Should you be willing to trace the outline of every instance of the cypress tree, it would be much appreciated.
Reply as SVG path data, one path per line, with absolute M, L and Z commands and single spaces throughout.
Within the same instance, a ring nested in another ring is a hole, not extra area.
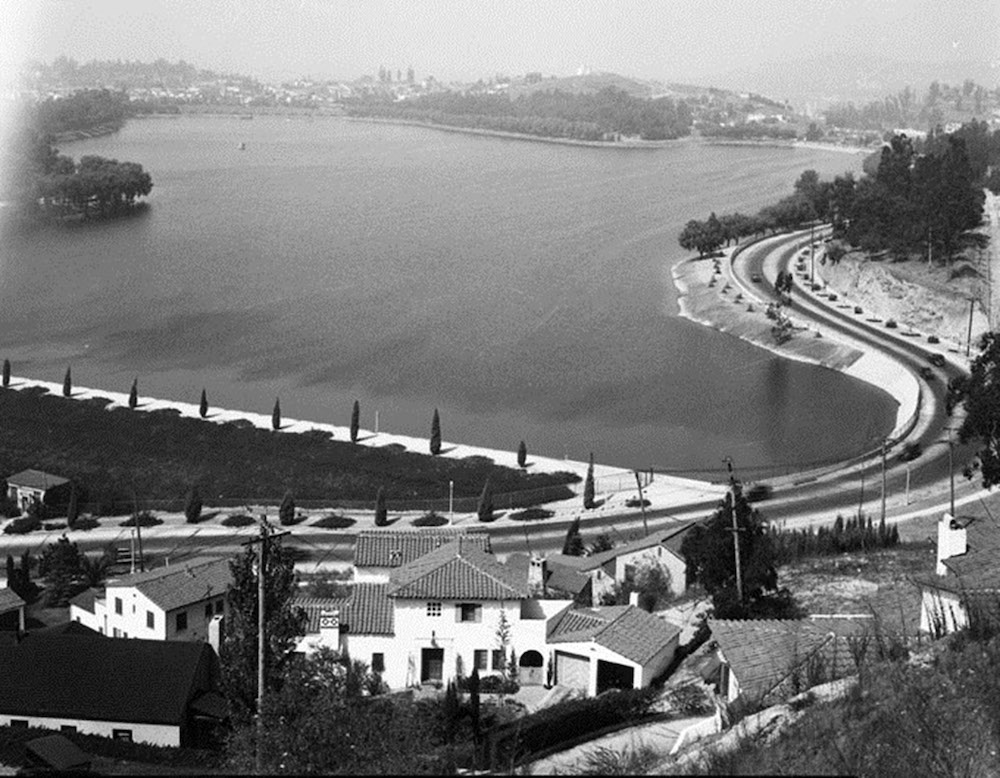
M 202 500 L 196 484 L 190 490 L 187 495 L 184 508 L 184 512 L 187 523 L 194 524 L 198 522 L 201 516 L 202 506 Z
M 438 455 L 441 450 L 441 436 L 440 421 L 438 409 L 435 408 L 432 420 L 432 424 L 430 442 L 430 451 L 432 455 Z
M 452 743 L 457 733 L 460 709 L 456 684 L 454 680 L 448 681 L 443 707 L 443 712 L 445 720 L 446 738 L 447 742 Z
M 31 581 L 30 576 L 31 572 L 32 558 L 29 550 L 27 549 L 22 553 L 21 562 L 19 570 L 19 576 L 21 584 L 24 588 L 23 590 L 27 592 Z
M 137 376 L 134 380 L 130 390 L 128 401 L 128 405 L 130 409 L 135 409 L 138 403 L 137 380 Z
M 525 442 L 521 440 L 518 447 L 517 454 L 517 463 L 520 468 L 525 468 L 527 463 L 527 451 Z
M 575 556 L 582 556 L 584 552 L 584 546 L 580 530 L 581 521 L 578 515 L 568 529 L 566 534 L 562 551 L 562 555 Z
M 199 413 L 201 418 L 206 418 L 209 408 L 206 391 L 203 387 L 200 400 Z
M 7 388 L 10 383 L 11 371 L 11 367 L 9 359 L 4 359 L 3 363 L 2 376 L 2 384 L 3 388 Z
M 296 509 L 293 497 L 290 490 L 285 493 L 279 508 L 279 520 L 280 524 L 286 526 L 294 523 Z
M 474 667 L 473 671 L 469 679 L 468 688 L 470 696 L 470 714 L 473 731 L 474 739 L 477 743 L 480 738 L 480 679 L 478 669 Z
M 8 587 L 16 587 L 16 568 L 13 556 L 8 553 L 6 560 L 6 579 Z
M 352 443 L 356 443 L 358 438 L 360 418 L 360 410 L 359 401 L 355 399 L 353 406 L 350 425 L 350 439 Z
M 70 397 L 72 393 L 72 387 L 71 368 L 67 366 L 67 370 L 65 374 L 64 379 L 62 393 L 64 397 Z
M 276 397 L 276 399 L 272 413 L 272 426 L 273 430 L 279 430 L 281 427 L 281 415 L 279 398 Z
M 387 517 L 387 509 L 385 491 L 384 487 L 379 487 L 376 497 L 374 521 L 376 526 L 380 527 L 387 526 L 388 522 Z
M 493 520 L 494 509 L 491 482 L 489 477 L 487 477 L 479 501 L 477 509 L 477 513 L 479 521 L 488 522 Z
M 594 462 L 593 454 L 591 451 L 584 489 L 583 501 L 585 509 L 589 510 L 595 508 Z
M 71 484 L 71 489 L 68 508 L 67 509 L 67 527 L 72 530 L 78 517 L 78 498 L 75 483 Z

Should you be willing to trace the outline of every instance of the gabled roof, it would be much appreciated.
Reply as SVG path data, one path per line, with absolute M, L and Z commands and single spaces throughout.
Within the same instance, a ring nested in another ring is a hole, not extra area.
M 477 545 L 485 552 L 491 553 L 490 538 L 486 532 L 475 532 L 444 530 L 418 531 L 404 531 L 383 530 L 363 532 L 358 534 L 354 550 L 354 567 L 401 567 L 453 540 L 460 536 Z
M 544 584 L 547 589 L 576 596 L 587 586 L 590 581 L 589 577 L 573 569 L 556 564 L 550 564 L 546 563 L 544 569 L 545 580 Z M 531 559 L 526 553 L 518 552 L 508 555 L 504 564 L 512 571 L 517 571 L 519 576 L 524 576 L 527 581 L 531 564 Z M 567 557 L 572 559 L 576 557 Z
M 708 620 L 712 638 L 718 645 L 724 658 L 738 681 L 741 696 L 762 703 L 819 654 L 830 681 L 856 671 L 845 636 L 863 632 L 867 626 L 866 620 L 842 617 L 835 622 L 831 619 L 813 620 Z
M 662 545 L 680 558 L 680 546 L 685 533 L 697 522 L 691 521 L 663 529 L 603 552 L 583 557 L 567 557 L 561 554 L 550 557 L 554 563 L 574 568 L 583 572 L 594 570 L 621 556 Z
M 552 620 L 548 630 L 547 643 L 584 642 L 592 641 L 642 666 L 679 637 L 681 629 L 635 606 L 627 605 L 592 608 L 568 609 Z
M 225 594 L 233 581 L 228 560 L 197 558 L 189 561 L 141 573 L 129 574 L 108 583 L 106 588 L 134 587 L 166 612 Z
M 28 469 L 6 477 L 8 486 L 13 486 L 44 490 L 54 488 L 70 482 L 69 479 L 42 471 L 32 469 Z
M 957 593 L 990 592 L 1000 591 L 1000 527 L 987 517 L 958 517 L 954 521 L 966 530 L 967 549 L 965 553 L 942 560 L 949 573 L 944 576 L 926 576 L 914 579 L 918 585 Z
M 70 606 L 75 606 L 84 610 L 92 614 L 95 613 L 95 601 L 103 599 L 105 595 L 103 590 L 91 587 L 81 592 L 69 600 Z
M 21 597 L 8 587 L 0 589 L 0 615 L 15 611 L 25 606 L 25 602 Z
M 492 554 L 481 551 L 479 544 L 459 538 L 391 572 L 388 593 L 390 597 L 443 599 L 499 600 L 523 599 L 529 596 L 526 576 L 523 572 L 503 565 Z
M 212 648 L 203 642 L 110 639 L 98 635 L 70 634 L 41 635 L 29 634 L 19 642 L 9 640 L 0 642 L 0 676 L 3 680 L 3 692 L 0 696 L 0 712 L 14 715 L 172 725 L 184 722 L 188 703 L 199 689 L 199 680 L 208 677 L 214 655 Z
M 338 610 L 341 627 L 352 635 L 394 635 L 394 621 L 393 604 L 387 593 L 388 585 L 383 583 L 359 583 L 352 586 L 351 594 L 344 598 L 314 598 L 296 597 L 294 604 L 304 609 L 308 618 L 305 634 L 318 634 L 321 610 Z
M 89 769 L 92 761 L 90 757 L 71 741 L 61 734 L 54 734 L 37 738 L 26 743 L 25 750 L 36 760 L 50 769 L 60 772 L 79 770 L 85 771 Z

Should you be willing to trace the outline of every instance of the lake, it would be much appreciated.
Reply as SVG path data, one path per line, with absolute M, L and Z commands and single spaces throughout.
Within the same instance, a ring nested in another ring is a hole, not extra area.
M 361 403 L 362 425 L 399 433 L 428 436 L 434 407 L 439 409 L 444 440 L 513 450 L 523 438 L 530 452 L 635 467 L 657 467 L 681 473 L 721 472 L 723 456 L 731 456 L 739 468 L 785 468 L 857 454 L 892 429 L 896 405 L 885 393 L 830 370 L 779 359 L 766 351 L 680 318 L 669 268 L 684 255 L 675 239 L 686 220 L 739 209 L 750 213 L 785 195 L 803 169 L 814 168 L 824 177 L 860 168 L 861 156 L 803 149 L 707 146 L 688 141 L 655 150 L 597 149 L 438 132 L 423 128 L 316 117 L 186 117 L 134 120 L 115 135 L 64 145 L 61 151 L 77 158 L 89 153 L 142 163 L 154 178 L 149 210 L 132 219 L 4 234 L 0 259 L 0 356 L 11 358 L 15 373 L 59 382 L 71 362 L 75 383 L 126 393 L 134 376 L 145 395 L 196 403 L 204 386 L 213 405 L 268 413 L 279 395 L 284 416 L 347 425 L 355 398 Z

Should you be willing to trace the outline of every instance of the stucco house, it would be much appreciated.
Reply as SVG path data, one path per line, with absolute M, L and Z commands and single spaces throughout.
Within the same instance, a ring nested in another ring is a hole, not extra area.
M 18 594 L 8 587 L 0 588 L 0 631 L 16 631 L 23 632 L 25 628 L 25 613 L 26 603 Z
M 129 575 L 107 582 L 104 590 L 87 590 L 70 601 L 70 619 L 110 637 L 139 638 L 154 640 L 209 641 L 218 649 L 220 623 L 226 612 L 226 595 L 232 580 L 228 559 L 196 558 L 189 561 Z
M 357 582 L 388 582 L 393 571 L 459 537 L 488 553 L 492 552 L 489 535 L 483 531 L 452 530 L 392 531 L 383 530 L 359 532 L 354 547 L 353 580 Z
M 112 640 L 74 624 L 72 629 L 46 633 L 42 631 L 19 637 L 0 633 L 0 677 L 3 681 L 0 697 L 0 725 L 14 727 L 39 727 L 169 746 L 200 745 L 225 714 L 225 703 L 216 691 L 218 672 L 216 655 L 207 644 L 153 640 Z
M 946 512 L 938 523 L 937 542 L 937 559 L 935 575 L 914 579 L 921 592 L 921 613 L 920 628 L 922 632 L 938 635 L 951 633 L 968 625 L 968 605 L 978 600 L 995 612 L 1000 601 L 1000 527 L 987 518 L 953 517 Z
M 69 499 L 70 480 L 60 476 L 33 469 L 28 469 L 6 477 L 7 497 L 15 502 L 25 513 L 33 503 L 46 504 L 62 503 Z
M 669 574 L 673 595 L 678 596 L 686 592 L 686 563 L 680 551 L 682 540 L 695 522 L 686 522 L 657 531 L 604 552 L 582 557 L 554 554 L 545 559 L 548 570 L 568 569 L 590 577 L 592 604 L 598 606 L 604 595 L 610 593 L 616 585 L 621 585 L 631 580 L 642 565 L 659 565 Z

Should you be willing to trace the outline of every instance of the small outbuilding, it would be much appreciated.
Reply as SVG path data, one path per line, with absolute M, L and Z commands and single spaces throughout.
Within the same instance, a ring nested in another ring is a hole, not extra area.
M 70 480 L 60 476 L 33 469 L 28 469 L 6 477 L 8 499 L 15 501 L 22 511 L 26 512 L 32 504 L 51 504 L 67 502 L 69 498 Z
M 84 752 L 69 739 L 59 734 L 55 734 L 37 738 L 26 743 L 24 747 L 28 769 L 47 772 L 52 771 L 60 773 L 86 772 L 90 771 L 92 761 L 90 756 Z

